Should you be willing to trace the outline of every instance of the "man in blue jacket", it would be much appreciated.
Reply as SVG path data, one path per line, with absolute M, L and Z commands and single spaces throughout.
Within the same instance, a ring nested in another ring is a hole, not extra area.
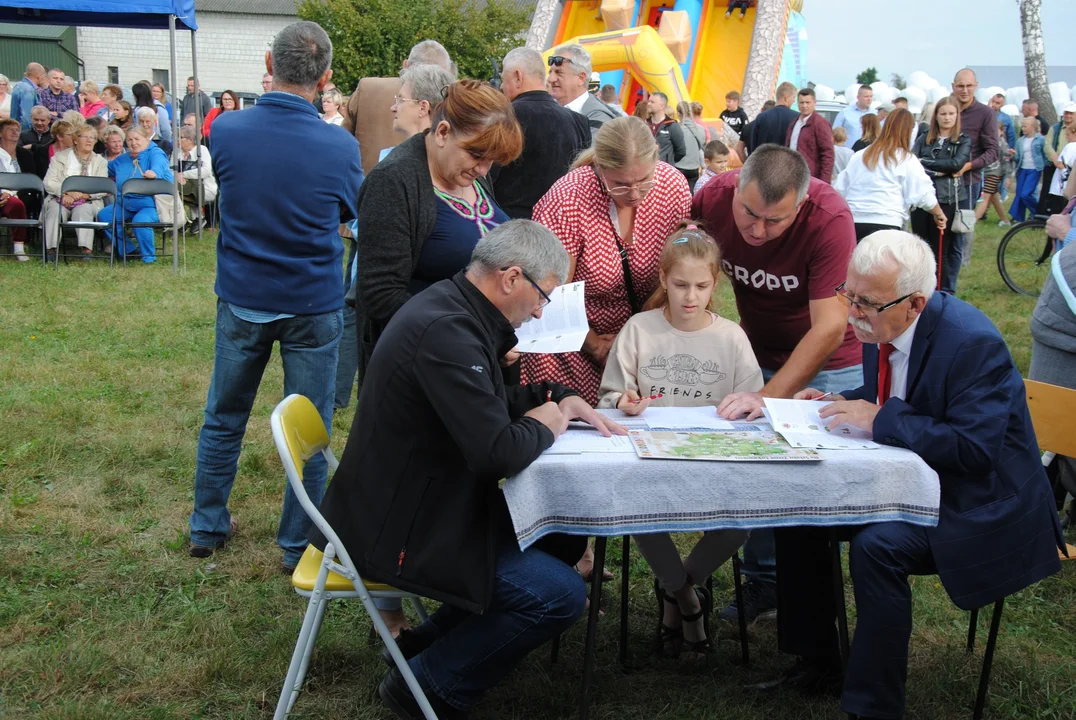
M 843 680 L 843 711 L 865 718 L 903 718 L 908 646 L 912 628 L 912 599 L 908 576 L 936 574 L 952 600 L 962 610 L 977 609 L 1016 592 L 1060 570 L 1058 551 L 1064 544 L 1052 493 L 1042 466 L 1027 405 L 1023 380 L 1000 333 L 981 311 L 947 293 L 934 293 L 935 263 L 927 245 L 913 235 L 897 230 L 879 232 L 865 238 L 854 251 L 845 283 L 835 291 L 849 304 L 849 322 L 864 345 L 864 386 L 841 395 L 819 413 L 834 427 L 843 423 L 873 432 L 875 442 L 911 449 L 938 473 L 941 491 L 939 523 L 932 529 L 891 521 L 852 529 L 849 556 L 857 610 L 857 626 Z M 803 657 L 782 679 L 757 686 L 763 690 L 781 687 L 805 690 L 837 689 L 841 683 L 830 560 L 826 550 L 828 531 L 820 528 L 777 529 L 779 643 L 782 651 Z M 812 400 L 823 394 L 810 388 L 796 396 Z
M 797 88 L 792 83 L 782 82 L 776 90 L 776 103 L 774 107 L 759 114 L 753 123 L 749 137 L 744 138 L 748 154 L 755 151 L 760 145 L 769 143 L 783 146 L 787 144 L 788 128 L 799 119 L 800 114 L 790 108 L 796 98 Z
M 190 555 L 206 558 L 227 540 L 237 527 L 227 508 L 247 421 L 274 343 L 279 342 L 284 374 L 284 394 L 300 393 L 313 401 L 328 429 L 331 424 L 338 350 L 343 326 L 342 243 L 338 233 L 342 209 L 355 216 L 358 189 L 363 177 L 358 145 L 347 131 L 320 120 L 312 101 L 331 77 L 332 44 L 324 30 L 313 22 L 297 22 L 280 31 L 266 57 L 267 70 L 273 75 L 272 91 L 262 96 L 256 106 L 243 112 L 225 113 L 214 123 L 213 148 L 215 170 L 219 184 L 220 224 L 217 246 L 217 312 L 214 368 L 198 448 Z M 309 521 L 287 484 L 278 536 L 285 572 L 293 569 L 306 547 Z M 319 454 L 307 464 L 303 482 L 313 503 L 320 503 L 325 487 L 327 464 Z

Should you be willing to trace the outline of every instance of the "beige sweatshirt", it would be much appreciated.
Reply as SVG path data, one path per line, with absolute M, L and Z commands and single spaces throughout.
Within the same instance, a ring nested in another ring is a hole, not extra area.
M 686 332 L 675 329 L 665 317 L 662 308 L 637 314 L 630 318 L 616 338 L 610 350 L 600 388 L 598 408 L 615 408 L 625 390 L 634 390 L 641 396 L 663 393 L 664 397 L 653 401 L 652 406 L 717 406 L 726 395 L 735 392 L 759 391 L 764 386 L 760 368 L 745 333 L 736 323 L 712 314 L 713 323 L 700 331 Z

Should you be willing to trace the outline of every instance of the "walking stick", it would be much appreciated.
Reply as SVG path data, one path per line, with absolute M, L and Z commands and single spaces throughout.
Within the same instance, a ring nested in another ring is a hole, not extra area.
M 943 248 L 944 229 L 939 229 L 939 245 L 938 252 L 937 275 L 937 284 L 936 289 L 940 291 L 942 284 L 942 270 Z

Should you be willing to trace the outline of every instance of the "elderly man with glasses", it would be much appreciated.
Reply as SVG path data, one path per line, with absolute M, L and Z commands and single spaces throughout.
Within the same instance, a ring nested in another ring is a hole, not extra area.
M 779 680 L 758 685 L 760 691 L 781 688 L 814 691 L 843 689 L 842 710 L 862 718 L 903 718 L 912 609 L 909 576 L 937 574 L 954 604 L 969 611 L 1000 600 L 1060 570 L 1058 551 L 1064 544 L 1052 493 L 1039 457 L 1022 378 L 999 331 L 981 311 L 954 296 L 934 291 L 936 265 L 928 246 L 912 234 L 887 229 L 866 237 L 857 247 L 836 297 L 846 305 L 849 324 L 864 345 L 864 383 L 839 395 L 819 413 L 834 428 L 844 424 L 872 432 L 876 443 L 911 449 L 938 473 L 941 487 L 940 518 L 934 529 L 890 521 L 846 530 L 851 537 L 849 555 L 857 612 L 856 632 L 843 676 L 838 650 L 828 532 L 820 528 L 784 528 L 776 530 L 779 571 L 779 648 L 802 659 Z M 802 399 L 820 399 L 824 393 L 810 388 L 796 395 Z
M 505 386 L 498 361 L 517 344 L 515 330 L 530 318 L 540 318 L 551 291 L 568 277 L 570 258 L 555 234 L 530 220 L 512 220 L 493 229 L 475 244 L 468 268 L 416 295 L 394 315 L 372 354 L 344 455 L 320 508 L 365 577 L 444 603 L 421 627 L 403 631 L 396 641 L 439 718 L 463 717 L 533 649 L 570 627 L 584 613 L 585 583 L 570 566 L 583 554 L 584 538 L 561 538 L 521 551 L 511 532 L 511 522 L 497 482 L 523 470 L 556 440 L 571 419 L 582 418 L 606 436 L 625 429 L 605 420 L 571 389 L 552 382 Z M 422 718 L 422 713 L 395 667 L 380 684 L 380 697 L 398 718 Z M 310 542 L 324 548 L 325 538 L 313 530 Z
M 546 83 L 547 90 L 559 104 L 587 117 L 593 136 L 605 122 L 620 117 L 618 113 L 588 92 L 588 85 L 592 71 L 591 56 L 580 44 L 567 44 L 556 49 L 553 55 L 548 58 L 549 71 Z

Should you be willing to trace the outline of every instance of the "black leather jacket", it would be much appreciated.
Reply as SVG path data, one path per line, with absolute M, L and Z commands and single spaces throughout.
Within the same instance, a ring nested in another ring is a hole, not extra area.
M 952 176 L 971 160 L 971 140 L 967 134 L 961 133 L 955 142 L 949 141 L 943 143 L 941 139 L 936 139 L 933 144 L 927 144 L 927 135 L 921 133 L 917 138 L 912 150 L 934 182 L 937 199 L 940 204 L 954 205 L 967 196 L 963 182 Z

